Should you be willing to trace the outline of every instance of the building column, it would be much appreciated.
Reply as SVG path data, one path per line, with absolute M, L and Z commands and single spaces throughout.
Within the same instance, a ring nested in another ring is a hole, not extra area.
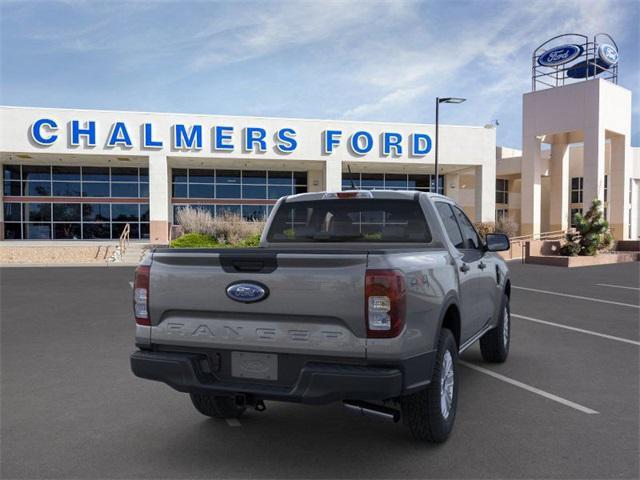
M 521 205 L 521 235 L 532 235 L 540 233 L 541 210 L 541 175 L 542 171 L 541 152 L 541 138 L 533 136 L 525 136 L 523 140 L 523 152 L 521 174 L 522 182 Z
M 169 243 L 169 230 L 170 226 L 169 221 L 170 197 L 169 180 L 169 169 L 166 155 L 158 153 L 149 155 L 149 196 L 150 218 L 150 242 L 153 244 L 161 244 L 165 245 Z
M 475 188 L 474 192 L 475 198 L 475 222 L 491 222 L 495 221 L 496 174 L 495 159 L 484 164 L 475 167 Z
M 611 140 L 611 147 L 610 170 L 608 180 L 608 207 L 611 232 L 616 240 L 622 240 L 630 238 L 629 225 L 629 214 L 630 206 L 629 202 L 630 192 L 630 182 L 632 163 L 632 154 L 629 137 L 628 135 L 614 135 Z
M 604 203 L 604 186 L 605 164 L 605 131 L 598 126 L 584 130 L 584 137 L 583 176 L 583 212 L 586 213 L 594 199 L 598 199 Z
M 342 161 L 335 159 L 327 159 L 324 164 L 324 190 L 338 192 L 342 190 Z
M 549 227 L 550 231 L 566 230 L 568 227 L 569 203 L 569 151 L 568 144 L 566 140 L 566 134 L 557 136 L 559 141 L 552 143 L 550 163 L 550 179 L 551 185 L 550 198 Z

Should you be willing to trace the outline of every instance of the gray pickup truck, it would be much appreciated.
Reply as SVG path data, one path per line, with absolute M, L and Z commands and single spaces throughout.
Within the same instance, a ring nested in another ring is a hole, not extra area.
M 250 406 L 264 411 L 264 399 L 319 404 L 340 401 L 360 413 L 377 415 L 405 423 L 416 439 L 442 443 L 448 436 L 455 420 L 458 388 L 457 355 L 478 340 L 484 360 L 499 363 L 507 359 L 510 339 L 510 279 L 506 263 L 494 252 L 510 248 L 507 236 L 492 233 L 482 240 L 462 210 L 450 199 L 441 195 L 406 191 L 348 191 L 303 194 L 280 198 L 269 217 L 258 249 L 155 249 L 147 255 L 137 269 L 134 286 L 134 307 L 137 351 L 131 355 L 131 368 L 138 377 L 164 382 L 179 391 L 189 393 L 195 408 L 205 415 L 218 418 L 238 417 Z

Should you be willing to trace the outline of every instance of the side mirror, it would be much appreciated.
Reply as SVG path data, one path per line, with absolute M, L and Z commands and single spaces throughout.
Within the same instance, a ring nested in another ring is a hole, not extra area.
M 510 246 L 510 242 L 508 236 L 504 234 L 498 233 L 491 233 L 485 235 L 485 250 L 493 252 L 505 251 L 509 250 Z

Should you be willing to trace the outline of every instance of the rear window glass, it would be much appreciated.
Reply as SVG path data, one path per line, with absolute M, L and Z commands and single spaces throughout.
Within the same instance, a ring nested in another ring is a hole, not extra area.
M 413 200 L 368 199 L 333 199 L 283 203 L 276 213 L 267 236 L 268 242 L 354 242 L 427 243 L 431 242 L 431 234 L 419 203 Z

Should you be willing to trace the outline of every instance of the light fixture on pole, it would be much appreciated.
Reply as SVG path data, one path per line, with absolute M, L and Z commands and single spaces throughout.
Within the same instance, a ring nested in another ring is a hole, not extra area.
M 444 103 L 458 104 L 463 103 L 467 99 L 456 97 L 436 97 L 436 111 L 435 134 L 435 192 L 439 194 L 439 174 L 438 176 L 439 168 L 438 160 L 439 130 L 439 104 Z

